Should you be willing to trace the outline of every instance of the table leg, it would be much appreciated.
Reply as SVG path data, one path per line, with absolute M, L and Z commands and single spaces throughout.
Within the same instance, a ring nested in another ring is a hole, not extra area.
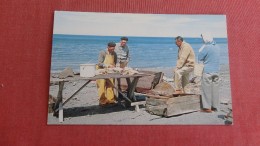
M 139 106 L 139 105 L 144 103 L 138 102 L 137 101 L 137 100 L 134 94 L 134 92 L 136 88 L 139 78 L 140 77 L 135 77 L 131 83 L 129 78 L 128 81 L 128 89 L 127 96 L 133 101 L 135 102 L 129 103 L 131 104 L 127 106 L 135 106 L 135 111 L 138 112 L 140 111 Z
M 53 115 L 57 117 L 59 116 L 59 114 L 57 110 L 59 110 L 61 108 L 62 110 L 62 101 L 63 95 L 62 94 L 64 85 L 64 81 L 60 81 L 59 84 L 59 88 L 57 97 L 57 101 L 54 106 L 54 114 Z
M 134 94 L 135 88 L 136 90 L 137 83 L 139 79 L 139 77 L 135 77 L 131 83 L 130 82 L 130 86 L 128 83 L 128 90 L 127 95 L 132 101 L 136 101 L 136 98 Z
M 63 97 L 62 93 L 64 85 L 64 81 L 60 81 L 59 84 L 59 89 L 57 98 L 57 102 L 55 104 L 54 109 L 54 113 L 53 115 L 57 117 L 59 117 L 59 122 L 63 122 L 63 106 L 70 100 L 80 91 L 88 84 L 92 81 L 90 80 L 88 80 L 85 84 L 80 87 L 80 89 L 79 89 L 70 97 L 63 103 L 62 101 Z
M 59 103 L 59 121 L 60 123 L 63 122 L 63 108 L 62 103 Z
M 130 86 L 131 82 L 130 78 L 126 78 L 127 83 L 128 87 Z

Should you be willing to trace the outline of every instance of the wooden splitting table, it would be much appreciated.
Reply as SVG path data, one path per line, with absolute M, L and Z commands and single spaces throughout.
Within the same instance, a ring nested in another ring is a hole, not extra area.
M 147 76 L 149 76 L 149 74 L 140 74 L 142 73 L 131 75 L 123 75 L 115 73 L 111 73 L 113 74 L 105 74 L 97 75 L 93 77 L 87 77 L 89 78 L 82 77 L 76 76 L 78 77 L 69 77 L 65 79 L 53 78 L 49 81 L 54 82 L 58 82 L 59 86 L 59 88 L 57 98 L 57 102 L 55 103 L 54 110 L 54 116 L 60 117 L 59 118 L 59 122 L 63 122 L 63 106 L 69 101 L 80 91 L 87 85 L 92 81 L 94 81 L 98 79 L 108 79 L 112 78 L 115 79 L 125 78 L 127 82 L 128 86 L 127 93 L 126 95 L 118 88 L 111 83 L 110 80 L 105 80 L 113 86 L 113 88 L 117 90 L 128 103 L 133 106 L 136 106 L 137 110 L 136 108 L 137 112 L 139 109 L 138 104 L 136 104 L 136 99 L 134 93 L 136 86 L 140 77 Z M 63 103 L 63 96 L 62 94 L 65 81 L 66 82 L 72 81 L 76 81 L 79 80 L 83 80 L 87 82 L 84 84 L 73 94 L 65 101 Z M 130 78 L 134 78 L 133 79 L 131 82 Z

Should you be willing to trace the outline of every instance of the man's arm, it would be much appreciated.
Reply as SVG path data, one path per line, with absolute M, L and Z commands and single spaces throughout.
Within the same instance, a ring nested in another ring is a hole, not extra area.
M 120 59 L 119 61 L 118 57 L 118 54 L 117 53 L 119 52 L 119 48 L 120 44 L 118 43 L 116 43 L 115 50 L 114 51 L 117 57 L 116 58 L 116 64 L 119 64 Z
M 129 62 L 130 60 L 129 48 L 127 46 L 127 53 L 126 51 L 127 56 L 125 57 L 127 57 L 126 61 Z
M 204 63 L 207 52 L 207 48 L 205 46 L 204 48 L 200 53 L 199 51 L 198 58 L 198 62 L 203 63 Z
M 117 61 L 118 59 L 117 58 L 117 54 L 118 53 L 114 52 L 114 60 L 115 66 L 118 62 Z
M 105 57 L 105 53 L 106 52 L 102 51 L 99 53 L 98 62 L 98 66 L 102 68 L 106 67 L 105 66 L 104 61 Z
M 187 59 L 190 53 L 191 48 L 192 50 L 191 46 L 187 45 L 184 45 L 186 46 L 183 46 L 182 51 L 180 57 L 179 61 L 178 59 L 177 62 L 177 67 L 176 65 L 177 69 L 178 69 L 182 68 L 186 62 Z

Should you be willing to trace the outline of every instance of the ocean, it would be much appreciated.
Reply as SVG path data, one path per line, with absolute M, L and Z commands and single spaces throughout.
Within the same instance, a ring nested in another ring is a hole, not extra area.
M 80 68 L 80 64 L 92 63 L 96 64 L 98 59 L 99 52 L 106 49 L 107 43 L 111 41 L 118 42 L 120 41 L 120 36 L 102 36 L 80 35 L 68 35 L 54 34 L 53 37 L 52 47 L 52 51 L 51 72 L 58 72 L 62 71 L 65 67 L 71 67 L 74 72 L 79 72 Z M 171 67 L 175 67 L 177 58 L 178 47 L 175 45 L 173 37 L 129 37 L 128 45 L 130 50 L 130 62 L 128 66 L 134 68 L 148 68 Z M 214 39 L 219 46 L 221 50 L 220 64 L 229 64 L 228 55 L 228 49 L 227 38 L 216 38 Z M 184 38 L 193 48 L 196 56 L 198 55 L 198 51 L 202 44 L 202 38 Z

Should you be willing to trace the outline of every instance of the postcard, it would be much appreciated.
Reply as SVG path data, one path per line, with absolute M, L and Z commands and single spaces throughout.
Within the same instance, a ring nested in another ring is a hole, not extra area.
M 156 125 L 229 125 L 233 123 L 229 64 L 228 41 L 226 21 L 226 15 L 205 15 L 155 14 L 121 13 L 82 12 L 62 11 L 55 11 L 54 18 L 49 94 L 48 113 L 48 125 Z

